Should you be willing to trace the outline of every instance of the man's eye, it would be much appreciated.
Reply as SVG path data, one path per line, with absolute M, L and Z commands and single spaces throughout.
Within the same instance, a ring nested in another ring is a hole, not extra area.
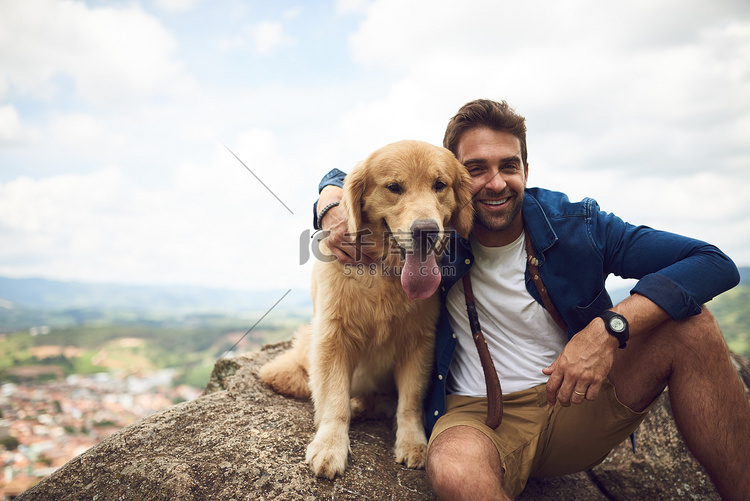
M 386 187 L 389 191 L 395 194 L 400 194 L 402 190 L 399 184 L 397 183 L 391 183 L 386 186 Z
M 436 182 L 434 188 L 436 192 L 440 192 L 444 190 L 446 188 L 446 184 L 443 182 L 439 180 L 437 181 Z

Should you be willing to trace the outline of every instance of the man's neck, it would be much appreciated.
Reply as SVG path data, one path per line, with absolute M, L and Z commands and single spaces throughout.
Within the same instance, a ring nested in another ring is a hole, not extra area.
M 475 224 L 473 231 L 475 237 L 478 243 L 486 247 L 500 247 L 511 244 L 520 236 L 523 231 L 523 221 L 522 217 L 517 217 L 509 226 L 501 230 L 491 230 L 480 225 Z

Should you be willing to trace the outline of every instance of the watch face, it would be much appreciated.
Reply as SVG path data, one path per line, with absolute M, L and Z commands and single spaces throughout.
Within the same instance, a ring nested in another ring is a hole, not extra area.
M 622 332 L 624 331 L 626 326 L 624 321 L 620 318 L 616 317 L 610 320 L 609 324 L 611 329 L 616 332 Z

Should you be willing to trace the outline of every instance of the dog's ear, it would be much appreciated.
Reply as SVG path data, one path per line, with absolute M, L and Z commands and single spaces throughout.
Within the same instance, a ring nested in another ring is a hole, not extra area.
M 473 226 L 474 210 L 471 191 L 472 179 L 465 167 L 454 159 L 455 165 L 455 174 L 453 184 L 453 190 L 457 205 L 453 212 L 451 220 L 451 224 L 454 230 L 463 238 L 467 238 Z
M 354 167 L 350 173 L 345 177 L 342 202 L 347 212 L 348 220 L 348 231 L 353 234 L 358 232 L 363 223 L 362 209 L 363 199 L 366 187 L 366 170 L 362 162 Z

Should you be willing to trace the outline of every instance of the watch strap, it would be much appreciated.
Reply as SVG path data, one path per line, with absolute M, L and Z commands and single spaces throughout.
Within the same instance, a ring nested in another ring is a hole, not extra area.
M 624 349 L 629 338 L 629 326 L 626 318 L 620 314 L 610 310 L 606 310 L 597 316 L 603 319 L 606 328 L 609 334 L 615 337 L 620 343 L 618 347 L 620 349 Z M 615 317 L 619 317 L 625 324 L 625 328 L 623 331 L 619 332 L 613 330 L 610 325 L 610 321 Z

